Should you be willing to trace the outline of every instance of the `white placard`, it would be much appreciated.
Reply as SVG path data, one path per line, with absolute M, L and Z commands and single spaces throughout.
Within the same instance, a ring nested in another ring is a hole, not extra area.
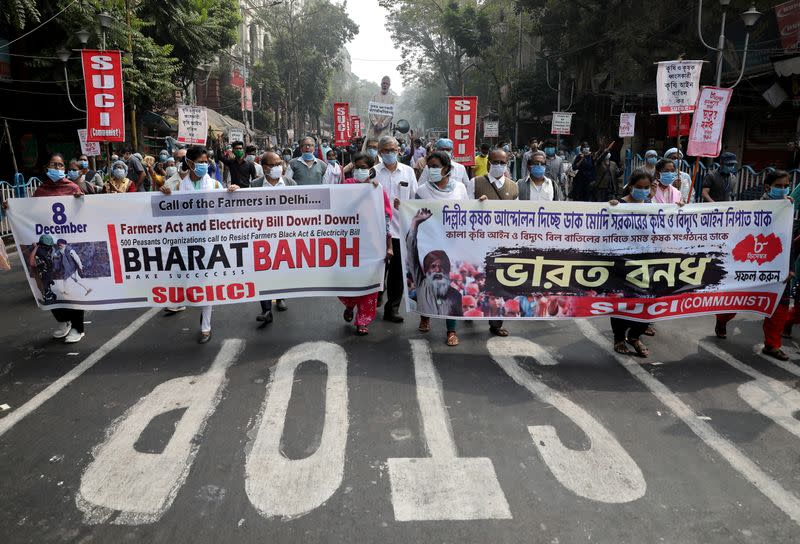
M 635 121 L 636 113 L 625 112 L 620 114 L 619 137 L 622 138 L 633 137 L 635 133 Z
M 484 121 L 484 138 L 493 138 L 499 136 L 499 121 Z
M 231 128 L 228 132 L 228 143 L 239 142 L 244 142 L 244 133 L 243 129 Z
M 370 115 L 374 115 L 390 117 L 394 116 L 394 104 L 376 102 L 370 101 L 368 107 L 368 112 Z
M 658 63 L 657 83 L 658 114 L 666 114 L 689 113 L 694 112 L 699 94 L 701 69 L 703 61 L 693 60 L 689 61 L 667 61 Z
M 186 105 L 180 105 L 178 108 L 178 142 L 189 145 L 205 145 L 207 140 L 208 128 L 207 112 L 205 107 Z
M 572 112 L 553 112 L 552 117 L 551 134 L 558 135 L 571 135 L 571 121 L 573 114 Z
M 87 129 L 77 129 L 82 154 L 88 156 L 99 156 L 101 153 L 100 146 L 99 142 L 86 142 L 87 133 Z

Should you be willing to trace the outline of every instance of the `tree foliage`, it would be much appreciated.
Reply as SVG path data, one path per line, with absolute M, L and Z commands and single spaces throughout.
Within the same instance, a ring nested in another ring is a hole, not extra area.
M 40 21 L 40 13 L 35 0 L 0 0 L 0 26 L 7 26 L 18 31 L 23 29 L 30 24 L 34 24 Z

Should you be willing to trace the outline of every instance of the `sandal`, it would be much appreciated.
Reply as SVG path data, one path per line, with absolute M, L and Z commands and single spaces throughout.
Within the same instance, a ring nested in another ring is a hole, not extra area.
M 653 326 L 649 324 L 643 334 L 651 337 L 655 336 L 656 332 Z
M 352 307 L 346 307 L 344 311 L 343 316 L 344 320 L 349 323 L 353 320 L 354 316 L 354 308 Z
M 789 359 L 788 355 L 779 348 L 774 349 L 763 347 L 762 353 L 766 355 L 774 358 L 781 361 L 788 361 Z
M 508 332 L 505 328 L 499 327 L 501 328 L 490 327 L 490 330 L 491 334 L 501 337 L 506 337 L 510 334 Z
M 649 353 L 649 349 L 638 339 L 632 340 L 628 339 L 627 342 L 633 347 L 637 354 L 641 357 L 648 357 Z
M 430 331 L 431 329 L 430 322 L 430 318 L 429 318 L 425 316 L 421 316 L 420 321 L 418 328 L 419 332 L 426 333 Z
M 360 326 L 356 328 L 356 334 L 359 336 L 364 336 L 368 335 L 368 328 L 365 326 Z
M 727 334 L 726 325 L 721 323 L 717 323 L 715 327 L 715 333 L 717 337 L 718 338 L 722 339 L 726 339 L 727 338 Z
M 626 343 L 623 339 L 622 341 L 614 342 L 614 351 L 617 353 L 625 355 L 629 355 L 631 351 L 627 348 Z
M 455 331 L 448 331 L 447 333 L 447 337 L 446 341 L 447 345 L 453 347 L 458 345 L 459 343 L 459 339 Z

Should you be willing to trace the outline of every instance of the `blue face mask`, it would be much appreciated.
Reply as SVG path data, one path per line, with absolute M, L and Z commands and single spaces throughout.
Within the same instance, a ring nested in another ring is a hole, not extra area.
M 302 159 L 305 161 L 310 161 L 314 159 L 314 155 L 313 152 L 303 152 L 302 155 Z
M 83 169 L 88 169 L 89 165 L 88 161 L 80 161 L 79 164 L 80 168 Z
M 532 177 L 538 179 L 543 178 L 545 174 L 546 168 L 544 165 L 533 165 L 530 169 Z
M 671 186 L 674 182 L 677 176 L 676 172 L 661 172 L 660 177 L 660 181 L 663 185 L 667 186 Z
M 127 172 L 124 168 L 116 168 L 112 170 L 112 172 L 113 176 L 118 179 L 123 179 L 125 176 Z
M 375 159 L 376 158 L 378 154 L 377 149 L 369 148 L 366 151 L 367 155 L 373 159 Z
M 335 165 L 339 162 L 335 159 L 330 159 L 327 161 L 329 165 Z
M 555 147 L 547 147 L 543 149 L 545 153 L 548 157 L 552 157 L 555 155 L 556 151 Z
M 384 153 L 386 154 L 381 154 L 381 158 L 384 163 L 388 165 L 396 164 L 398 156 L 397 153 Z
M 64 178 L 64 171 L 60 169 L 55 169 L 51 168 L 47 170 L 47 177 L 53 181 L 58 181 Z
M 736 166 L 734 165 L 724 165 L 719 168 L 719 171 L 723 174 L 728 175 L 737 173 L 736 172 Z
M 206 163 L 196 163 L 194 168 L 194 172 L 196 176 L 200 177 L 204 177 L 208 172 L 208 164 Z
M 80 174 L 78 170 L 72 170 L 72 169 L 67 172 L 67 178 L 73 181 L 77 180 L 79 178 Z
M 790 188 L 785 188 L 772 187 L 768 193 L 770 198 L 778 200 L 779 199 L 783 199 L 790 194 Z
M 658 160 L 658 158 L 656 157 L 648 157 L 647 156 L 646 161 L 648 165 L 653 165 L 657 164 Z
M 504 151 L 508 152 L 510 149 L 508 145 L 504 145 L 503 148 Z
M 287 162 L 289 162 L 291 160 L 292 156 L 290 155 L 283 155 L 283 160 Z
M 633 187 L 631 193 L 633 199 L 639 202 L 643 202 L 649 197 L 650 193 L 650 189 L 641 188 L 637 188 Z

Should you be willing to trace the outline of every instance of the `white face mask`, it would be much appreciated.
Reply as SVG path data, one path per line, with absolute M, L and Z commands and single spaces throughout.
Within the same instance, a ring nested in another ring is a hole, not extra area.
M 165 169 L 167 175 L 171 177 L 177 173 L 177 167 L 175 166 L 170 166 Z
M 504 176 L 505 172 L 506 166 L 501 164 L 496 165 L 492 164 L 489 169 L 489 173 L 491 177 L 497 179 Z
M 353 176 L 357 181 L 362 182 L 368 179 L 369 175 L 369 169 L 354 169 L 353 172 Z
M 270 168 L 269 173 L 268 175 L 270 179 L 278 179 L 281 177 L 282 173 L 282 166 L 278 165 Z
M 438 168 L 429 168 L 429 178 L 431 182 L 436 183 L 440 182 L 443 178 L 442 173 L 442 168 L 440 167 Z

